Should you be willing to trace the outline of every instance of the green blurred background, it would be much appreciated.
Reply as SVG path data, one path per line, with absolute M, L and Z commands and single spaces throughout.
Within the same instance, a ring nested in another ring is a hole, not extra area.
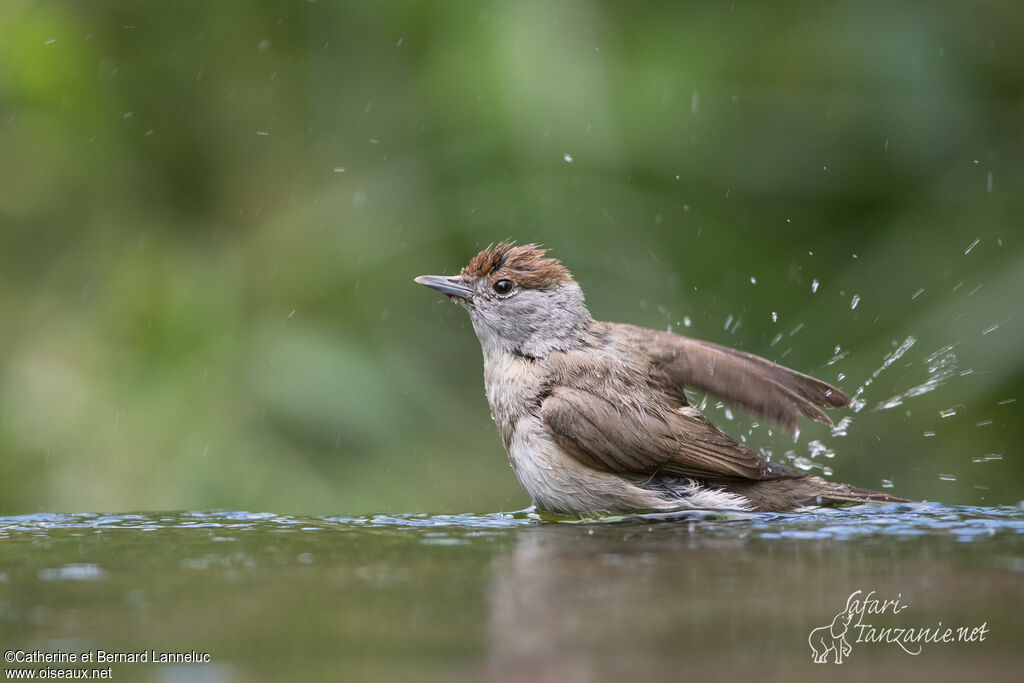
M 454 272 L 487 243 L 508 237 L 545 243 L 575 272 L 596 317 L 674 330 L 758 353 L 839 384 L 865 402 L 837 432 L 808 422 L 796 442 L 709 403 L 708 414 L 774 457 L 832 469 L 836 478 L 913 497 L 957 503 L 1012 503 L 1022 499 L 1024 230 L 1024 4 L 1017 2 L 758 3 L 185 1 L 160 3 L 4 0 L 0 13 L 0 512 L 228 508 L 314 513 L 495 511 L 526 507 L 488 415 L 478 346 L 464 312 L 411 281 L 418 274 Z

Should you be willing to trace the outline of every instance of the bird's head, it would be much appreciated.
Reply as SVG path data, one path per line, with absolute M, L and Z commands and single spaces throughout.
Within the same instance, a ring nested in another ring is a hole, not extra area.
M 457 276 L 419 276 L 414 281 L 439 291 L 467 308 L 477 335 L 485 352 L 503 352 L 530 357 L 542 357 L 553 350 L 564 350 L 579 343 L 580 333 L 591 320 L 581 289 L 565 266 L 555 259 L 546 257 L 546 250 L 535 244 L 517 245 L 510 241 L 505 241 L 480 251 Z

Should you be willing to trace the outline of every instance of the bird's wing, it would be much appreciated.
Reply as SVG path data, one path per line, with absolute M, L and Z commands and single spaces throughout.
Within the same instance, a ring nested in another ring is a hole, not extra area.
M 755 355 L 715 344 L 673 334 L 626 325 L 614 324 L 615 328 L 650 359 L 652 379 L 668 388 L 688 386 L 705 390 L 758 416 L 775 421 L 788 430 L 794 431 L 799 414 L 830 425 L 833 421 L 820 409 L 842 407 L 850 405 L 850 398 L 838 388 Z
M 644 475 L 664 474 L 705 479 L 735 479 L 758 480 L 801 477 L 803 473 L 790 468 L 772 464 L 721 432 L 693 407 L 685 406 L 675 411 L 646 405 L 635 396 L 616 394 L 614 399 L 606 392 L 591 392 L 581 388 L 562 385 L 554 387 L 542 403 L 540 413 L 544 426 L 561 448 L 584 464 L 603 471 Z

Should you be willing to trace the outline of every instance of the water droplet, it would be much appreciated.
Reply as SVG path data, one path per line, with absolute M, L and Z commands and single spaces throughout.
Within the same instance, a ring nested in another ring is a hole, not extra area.
M 831 433 L 833 437 L 842 437 L 847 436 L 849 428 L 852 423 L 852 418 L 848 416 L 843 418 L 832 428 Z
M 334 169 L 333 167 L 333 172 L 338 173 L 345 173 L 346 169 L 343 167 L 335 167 Z
M 750 279 L 751 284 L 756 284 L 756 278 L 753 276 L 751 276 Z
M 683 319 L 683 325 L 688 328 L 692 326 L 692 322 L 689 316 L 685 316 Z
M 258 45 L 258 51 L 262 53 L 267 51 L 270 47 L 271 43 L 268 39 L 262 39 Z
M 910 296 L 911 300 L 915 299 L 922 294 L 925 290 L 924 288 L 919 288 L 915 293 Z
M 938 476 L 939 479 L 943 481 L 956 481 L 957 479 L 955 475 L 951 474 L 940 473 Z
M 816 293 L 818 290 L 819 286 L 819 282 L 817 279 L 813 279 L 811 286 L 812 293 Z
M 771 314 L 771 318 L 773 323 L 776 323 L 778 320 L 778 316 L 777 312 L 773 311 Z
M 976 239 L 965 249 L 964 254 L 966 255 L 970 253 L 980 242 L 980 239 Z
M 570 154 L 566 153 L 564 154 L 563 155 L 563 160 L 567 163 L 572 163 L 574 159 L 573 158 Z
M 882 488 L 893 488 L 894 484 L 892 480 L 887 479 L 883 479 L 880 484 Z
M 941 386 L 954 375 L 957 369 L 957 358 L 953 351 L 951 346 L 944 346 L 928 356 L 925 360 L 928 376 L 925 381 L 879 404 L 875 410 L 885 410 L 901 405 L 905 399 L 914 397 L 928 393 Z
M 851 310 L 856 309 L 860 301 L 860 296 L 855 294 L 852 298 L 851 301 L 850 306 Z

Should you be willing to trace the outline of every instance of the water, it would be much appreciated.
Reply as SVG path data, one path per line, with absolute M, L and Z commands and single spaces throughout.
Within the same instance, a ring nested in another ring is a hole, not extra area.
M 146 663 L 32 664 L 29 668 L 110 668 L 114 680 L 603 680 L 669 678 L 736 678 L 756 670 L 758 680 L 867 679 L 1016 680 L 1020 670 L 1024 573 L 1024 508 L 947 506 L 924 503 L 786 515 L 702 513 L 580 521 L 543 519 L 528 511 L 513 514 L 304 517 L 236 512 L 101 514 L 45 514 L 0 518 L 0 650 L 32 653 L 147 652 Z M 855 592 L 902 603 L 902 611 L 862 615 L 846 636 L 851 650 L 843 663 L 813 664 L 808 639 L 812 629 L 829 625 Z M 911 628 L 984 627 L 983 641 L 925 644 L 916 656 L 891 643 L 857 642 L 868 624 Z M 209 663 L 153 663 L 151 658 L 192 652 Z

